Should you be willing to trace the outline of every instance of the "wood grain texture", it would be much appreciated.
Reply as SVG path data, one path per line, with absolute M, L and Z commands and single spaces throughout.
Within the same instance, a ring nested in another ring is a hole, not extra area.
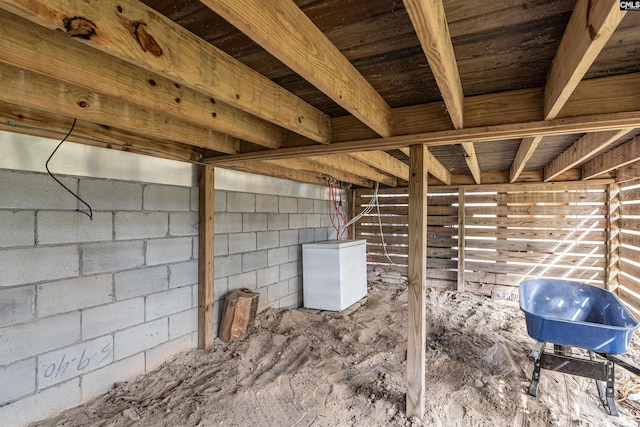
M 406 412 L 408 417 L 414 416 L 420 419 L 424 416 L 425 395 L 426 321 L 426 280 L 427 256 L 426 252 L 427 244 L 427 164 L 426 147 L 422 145 L 412 145 L 410 153 L 409 205 L 409 228 L 408 291 L 408 336 L 407 359 L 407 379 L 408 385 L 406 403 Z
M 263 162 L 275 166 L 290 169 L 294 169 L 303 172 L 319 175 L 323 177 L 330 177 L 340 181 L 347 182 L 352 184 L 371 188 L 374 185 L 372 181 L 353 173 L 347 172 L 329 165 L 320 163 L 311 159 L 299 158 L 294 159 L 278 160 L 266 160 Z
M 584 0 L 577 0 L 575 7 L 553 62 L 545 85 L 544 106 L 544 113 L 545 119 L 555 119 L 558 114 L 601 51 L 627 12 L 620 10 L 620 2 L 616 0 L 602 0 L 598 1 Z
M 390 118 L 391 108 L 369 83 L 292 0 L 281 0 L 277 2 L 265 2 L 261 0 L 224 1 L 216 0 L 202 0 L 203 3 L 235 26 L 269 52 L 360 120 L 382 136 L 390 136 L 391 132 Z
M 393 187 L 397 186 L 397 179 L 394 177 L 381 172 L 364 162 L 345 154 L 336 154 L 338 155 L 326 156 L 316 156 L 307 158 L 310 160 L 326 166 L 368 179 Z
M 428 1 L 416 0 L 404 0 L 404 4 L 415 29 L 417 35 L 437 84 L 455 129 L 461 129 L 464 125 L 463 115 L 464 111 L 464 96 L 458 68 L 444 8 L 441 0 Z
M 457 273 L 457 291 L 461 292 L 465 290 L 465 248 L 466 244 L 465 233 L 466 222 L 465 199 L 465 189 L 460 189 L 458 193 L 458 250 L 457 256 L 458 260 Z
M 473 142 L 462 142 L 461 145 L 464 151 L 465 155 L 465 161 L 471 173 L 476 184 L 481 184 L 481 171 L 480 167 Z
M 443 183 L 447 185 L 451 185 L 451 172 L 427 149 L 428 170 L 431 175 L 439 180 Z M 400 152 L 401 151 L 408 156 L 410 155 L 410 149 L 406 147 L 403 148 L 400 148 Z
M 76 40 L 135 65 L 192 88 L 271 122 L 320 142 L 327 142 L 330 137 L 329 118 L 322 112 L 235 59 L 140 2 L 133 0 L 105 0 L 90 3 L 80 0 L 57 0 L 53 1 L 25 0 L 14 1 L 2 0 L 0 4 L 1 8 L 47 28 L 68 33 L 66 23 L 70 19 L 92 23 L 92 32 L 87 34 L 67 34 Z
M 287 179 L 299 182 L 321 185 L 326 185 L 326 182 L 323 178 L 321 173 L 315 172 L 307 172 L 299 170 L 282 167 L 278 165 L 262 162 L 246 162 L 248 163 L 235 164 L 231 169 L 252 173 L 280 178 Z
M 381 171 L 401 179 L 408 181 L 409 175 L 409 166 L 405 163 L 399 160 L 383 151 L 375 151 L 373 152 L 359 152 L 350 154 L 350 156 L 380 170 Z
M 619 283 L 618 277 L 620 270 L 619 265 L 620 255 L 619 251 L 620 247 L 620 216 L 621 212 L 620 203 L 620 188 L 615 184 L 609 184 L 607 191 L 607 226 L 606 228 L 607 234 L 605 260 L 605 289 L 614 292 Z
M 582 166 L 582 179 L 589 179 L 633 163 L 640 160 L 640 137 L 636 137 L 631 140 L 593 159 Z
M 198 340 L 200 349 L 213 350 L 214 340 L 216 333 L 214 329 L 214 193 L 214 181 L 215 171 L 213 167 L 203 166 L 200 170 L 199 193 L 198 268 Z
M 26 108 L 33 108 L 121 129 L 129 132 L 160 139 L 165 139 L 225 153 L 236 153 L 239 148 L 239 142 L 230 136 L 192 125 L 184 121 L 162 115 L 124 102 L 116 98 L 101 95 L 36 74 L 20 70 L 0 63 L 0 79 L 3 83 L 0 87 L 0 98 L 6 102 L 21 105 Z
M 624 128 L 626 129 L 601 132 L 589 133 L 582 137 L 545 167 L 545 182 L 550 181 L 567 170 L 581 164 L 593 156 L 632 131 L 634 129 Z
M 159 75 L 137 67 L 72 40 L 60 32 L 52 32 L 0 9 L 0 61 L 30 71 L 97 93 L 114 97 L 139 107 L 191 123 L 195 125 L 271 148 L 279 148 L 281 140 L 281 128 L 187 87 L 178 84 Z M 72 71 L 73 64 L 82 64 L 82 72 Z
M 537 136 L 533 137 L 524 137 L 519 147 L 512 165 L 510 169 L 510 182 L 515 182 L 523 171 L 528 161 L 533 155 L 538 146 L 542 140 L 542 136 Z

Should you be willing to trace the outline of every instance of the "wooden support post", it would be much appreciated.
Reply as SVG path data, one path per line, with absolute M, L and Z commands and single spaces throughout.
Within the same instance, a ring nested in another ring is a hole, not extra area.
M 349 221 L 353 219 L 358 213 L 356 193 L 354 190 L 348 190 L 348 196 L 349 200 L 348 204 L 349 210 Z M 356 224 L 355 222 L 349 226 L 350 236 L 351 234 L 351 239 L 356 239 Z
M 458 264 L 457 287 L 457 291 L 464 292 L 465 278 L 465 188 L 459 188 L 458 197 Z
M 426 320 L 426 271 L 427 249 L 427 164 L 428 160 L 427 149 L 424 145 L 411 145 L 410 152 L 409 202 L 408 231 L 409 235 L 408 282 L 408 336 L 407 359 L 407 379 L 408 385 L 406 403 L 406 412 L 408 417 L 414 416 L 421 420 L 424 415 L 425 392 Z
M 213 350 L 213 341 L 215 336 L 214 325 L 214 176 L 215 168 L 207 166 L 203 166 L 200 171 L 199 190 L 199 237 L 198 270 L 199 274 L 198 281 L 198 327 L 199 349 Z
M 605 288 L 613 292 L 618 287 L 619 259 L 619 243 L 620 245 L 619 232 L 620 204 L 620 191 L 617 184 L 609 184 L 607 191 L 607 239 L 605 259 L 606 259 L 605 268 Z

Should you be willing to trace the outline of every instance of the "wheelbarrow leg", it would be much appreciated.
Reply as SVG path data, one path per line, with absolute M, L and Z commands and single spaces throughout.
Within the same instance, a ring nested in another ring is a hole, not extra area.
M 539 341 L 535 346 L 530 357 L 529 358 L 534 364 L 532 379 L 528 392 L 528 394 L 532 396 L 537 397 L 540 378 L 541 376 L 541 360 L 544 355 L 544 342 Z
M 606 377 L 606 391 L 603 391 L 601 381 L 595 380 L 600 399 L 607 413 L 612 416 L 619 416 L 617 405 L 615 399 L 615 365 L 613 361 L 607 360 L 605 365 Z M 593 352 L 589 351 L 590 358 L 594 361 L 595 357 Z

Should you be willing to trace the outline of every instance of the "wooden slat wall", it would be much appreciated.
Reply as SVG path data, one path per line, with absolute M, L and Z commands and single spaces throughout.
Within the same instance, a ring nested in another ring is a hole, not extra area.
M 488 294 L 492 290 L 515 290 L 520 282 L 527 279 L 541 277 L 575 280 L 600 286 L 604 286 L 607 242 L 607 185 L 595 184 L 587 189 L 562 189 L 558 191 L 545 190 L 544 186 L 532 187 L 512 187 L 514 191 L 501 188 L 499 192 L 487 192 L 485 188 L 474 190 L 472 186 L 465 188 L 465 249 L 465 289 Z M 408 198 L 406 189 L 395 188 L 379 192 L 382 237 L 376 211 L 357 222 L 355 238 L 368 240 L 368 261 L 384 268 L 406 272 L 408 236 L 407 231 Z M 430 286 L 455 288 L 458 274 L 458 188 L 431 188 L 428 197 L 428 217 L 427 278 Z M 354 191 L 356 212 L 360 212 L 371 199 L 374 190 L 365 189 Z M 383 237 L 391 262 L 387 259 L 382 246 Z M 640 275 L 637 288 L 640 295 Z
M 616 219 L 619 225 L 613 228 L 618 230 L 618 263 L 617 268 L 618 272 L 616 294 L 627 304 L 634 309 L 636 315 L 640 314 L 640 185 L 636 181 L 627 186 L 621 185 L 619 195 L 619 215 Z

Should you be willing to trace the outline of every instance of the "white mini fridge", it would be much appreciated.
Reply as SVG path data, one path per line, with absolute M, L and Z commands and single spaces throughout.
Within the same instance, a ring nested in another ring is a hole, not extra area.
M 303 255 L 303 291 L 304 307 L 332 311 L 342 311 L 367 295 L 366 248 L 366 240 L 331 240 L 302 245 Z

